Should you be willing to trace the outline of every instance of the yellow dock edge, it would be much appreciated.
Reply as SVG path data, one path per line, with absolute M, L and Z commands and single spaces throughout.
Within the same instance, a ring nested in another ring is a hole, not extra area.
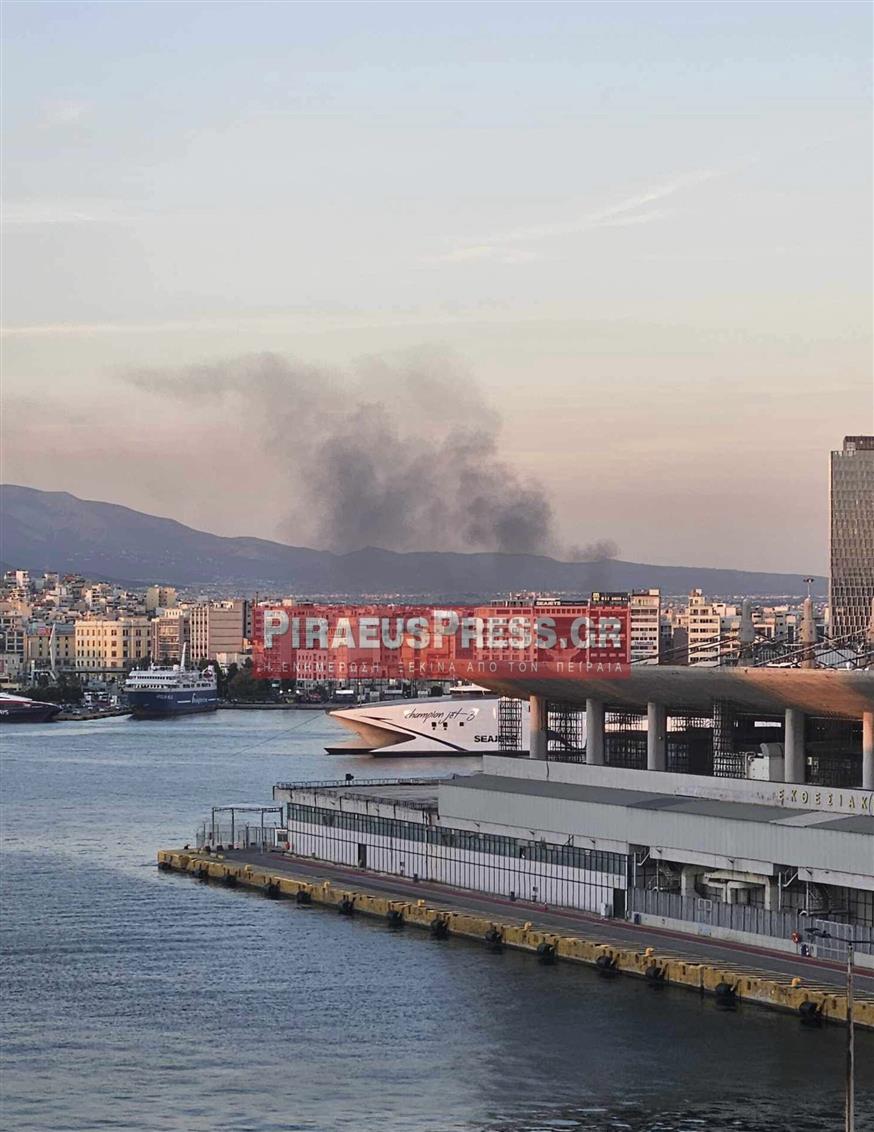
M 799 978 L 782 980 L 774 976 L 737 966 L 696 963 L 648 948 L 638 950 L 630 947 L 538 930 L 531 924 L 507 924 L 478 915 L 428 906 L 424 900 L 413 902 L 361 893 L 328 880 L 319 883 L 278 874 L 264 868 L 224 860 L 220 855 L 204 855 L 194 851 L 160 850 L 157 856 L 159 869 L 194 874 L 200 879 L 247 886 L 278 897 L 295 899 L 304 892 L 313 903 L 347 909 L 370 916 L 398 921 L 432 931 L 435 921 L 442 922 L 446 934 L 597 966 L 607 963 L 614 972 L 646 978 L 656 977 L 666 985 L 684 987 L 703 993 L 714 993 L 719 985 L 729 985 L 738 1001 L 798 1013 L 803 1003 L 812 1003 L 825 1021 L 846 1022 L 846 996 L 832 988 L 802 982 Z M 874 1030 L 874 999 L 854 997 L 854 1024 Z

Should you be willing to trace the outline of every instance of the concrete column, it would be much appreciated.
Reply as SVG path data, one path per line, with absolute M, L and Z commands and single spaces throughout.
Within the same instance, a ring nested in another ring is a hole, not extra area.
M 667 719 L 666 707 L 662 704 L 650 702 L 647 707 L 647 770 L 662 771 L 666 770 L 666 759 L 667 741 L 666 737 Z
M 529 747 L 529 755 L 530 759 L 547 760 L 547 701 L 545 697 L 537 695 L 531 695 L 529 701 L 530 708 Z
M 603 700 L 587 699 L 586 704 L 586 764 L 604 766 L 605 756 L 604 722 L 605 712 Z
M 779 910 L 780 899 L 779 894 L 779 881 L 775 878 L 767 878 L 764 885 L 764 907 L 766 911 L 775 911 Z
M 804 783 L 806 779 L 805 740 L 805 714 L 797 709 L 787 708 L 785 712 L 784 737 L 785 763 L 785 782 L 790 783 Z
M 868 790 L 874 790 L 874 712 L 867 712 L 863 713 L 862 728 L 862 788 Z
M 787 781 L 786 774 L 786 766 L 785 747 L 782 757 L 776 754 L 768 754 L 768 780 L 772 782 L 783 782 Z M 774 744 L 766 744 L 765 747 L 768 751 L 780 745 Z

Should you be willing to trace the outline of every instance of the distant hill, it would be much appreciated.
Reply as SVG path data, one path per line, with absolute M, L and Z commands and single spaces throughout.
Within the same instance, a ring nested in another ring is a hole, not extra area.
M 545 556 L 517 554 L 420 552 L 399 553 L 371 547 L 342 555 L 247 537 L 230 538 L 197 531 L 174 520 L 147 515 L 119 505 L 82 500 L 66 492 L 47 492 L 15 485 L 1 485 L 0 496 L 0 558 L 6 565 L 38 571 L 54 570 L 133 584 L 208 585 L 236 586 L 242 591 L 268 589 L 297 594 L 396 594 L 467 598 L 525 589 L 570 592 L 660 587 L 665 594 L 682 594 L 697 586 L 710 595 L 798 595 L 804 591 L 800 575 L 691 567 L 650 565 L 613 560 L 567 564 Z M 826 579 L 817 577 L 815 592 L 826 593 Z

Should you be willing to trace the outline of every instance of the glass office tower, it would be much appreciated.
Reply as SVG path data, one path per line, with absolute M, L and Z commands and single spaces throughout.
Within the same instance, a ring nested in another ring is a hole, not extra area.
M 831 452 L 830 501 L 830 590 L 829 595 L 832 639 L 865 638 L 872 629 L 872 607 L 874 603 L 874 436 L 857 436 L 844 438 L 843 450 Z

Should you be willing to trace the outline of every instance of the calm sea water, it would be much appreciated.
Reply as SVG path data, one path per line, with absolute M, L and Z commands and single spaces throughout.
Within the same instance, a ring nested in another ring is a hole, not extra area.
M 560 965 L 549 969 L 518 953 L 492 955 L 465 941 L 434 942 L 413 931 L 403 932 L 156 872 L 155 849 L 184 842 L 213 802 L 269 801 L 274 780 L 459 770 L 458 760 L 389 764 L 324 756 L 320 747 L 335 727 L 319 713 L 227 712 L 166 722 L 102 721 L 2 729 L 2 1123 L 9 1130 L 152 1130 L 455 1132 L 697 1132 L 701 1130 L 824 1130 L 842 1128 L 843 1031 L 803 1031 L 794 1019 L 748 1008 L 729 1016 L 684 991 L 655 992 L 632 980 L 600 981 L 589 971 Z M 874 1040 L 859 1035 L 859 1129 L 874 1128 Z

